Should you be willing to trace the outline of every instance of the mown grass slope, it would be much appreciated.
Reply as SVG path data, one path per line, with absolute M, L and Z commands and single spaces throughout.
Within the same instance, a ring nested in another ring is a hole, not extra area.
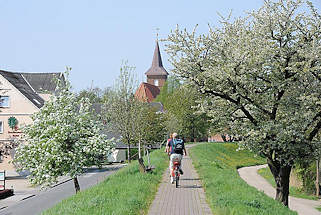
M 291 211 L 280 203 L 267 196 L 263 193 L 250 186 L 240 178 L 237 172 L 237 168 L 251 165 L 264 164 L 265 160 L 259 157 L 254 157 L 254 155 L 248 151 L 237 151 L 238 146 L 235 144 L 208 143 L 196 146 L 190 149 L 190 153 L 195 167 L 203 183 L 206 194 L 206 198 L 212 210 L 213 214 L 218 215 L 239 214 L 250 215 L 255 214 L 259 215 L 268 214 L 276 214 L 280 215 L 287 214 L 296 214 L 296 212 Z
M 120 170 L 118 172 L 111 176 L 101 183 L 80 193 L 62 201 L 52 208 L 44 212 L 45 215 L 61 215 L 65 214 L 72 215 L 101 215 L 106 214 L 110 215 L 145 214 L 154 198 L 158 185 L 160 182 L 165 168 L 168 167 L 168 157 L 162 150 L 158 150 L 151 153 L 151 162 L 156 168 L 153 173 L 143 174 L 139 172 L 138 163 L 136 161 Z

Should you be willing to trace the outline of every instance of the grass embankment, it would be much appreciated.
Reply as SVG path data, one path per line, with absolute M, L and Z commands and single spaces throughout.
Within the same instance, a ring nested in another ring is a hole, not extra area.
M 290 186 L 289 190 L 290 194 L 290 196 L 294 196 L 294 197 L 307 199 L 314 200 L 318 200 L 318 198 L 316 196 L 310 195 L 304 192 L 302 189 L 295 187 Z M 258 173 L 263 177 L 274 187 L 276 187 L 276 182 L 275 184 L 274 178 L 269 168 L 263 168 L 259 170 Z
M 133 162 L 105 180 L 101 183 L 80 193 L 62 201 L 52 208 L 42 213 L 48 215 L 56 214 L 58 215 L 69 214 L 67 215 L 75 214 L 94 215 L 109 214 L 116 215 L 145 214 L 147 211 L 156 193 L 158 185 L 160 182 L 165 168 L 168 167 L 168 157 L 162 150 L 158 150 L 151 153 L 151 164 L 157 168 L 152 173 L 144 174 L 140 173 L 137 161 Z
M 265 160 L 259 157 L 254 157 L 254 155 L 247 151 L 236 151 L 238 145 L 234 144 L 220 144 L 210 143 L 196 146 L 191 149 L 190 152 L 195 167 L 203 183 L 206 194 L 206 198 L 212 210 L 213 214 L 217 215 L 238 214 L 256 214 L 260 215 L 265 214 L 276 214 L 280 215 L 287 214 L 296 214 L 296 212 L 291 211 L 280 203 L 267 196 L 263 193 L 250 186 L 240 178 L 237 172 L 237 168 L 245 166 L 256 165 L 265 163 Z

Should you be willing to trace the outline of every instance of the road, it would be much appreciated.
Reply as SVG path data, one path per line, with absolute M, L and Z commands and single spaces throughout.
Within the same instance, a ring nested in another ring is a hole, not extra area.
M 25 199 L 18 202 L 5 208 L 0 210 L 0 215 L 32 215 L 39 214 L 43 211 L 54 206 L 62 200 L 71 196 L 75 194 L 73 180 L 68 180 L 51 188 L 43 191 L 37 191 L 29 194 L 29 196 Z M 123 166 L 121 165 L 114 165 L 107 168 L 100 169 L 94 168 L 89 169 L 87 173 L 83 175 L 78 178 L 81 190 L 84 190 L 100 182 Z

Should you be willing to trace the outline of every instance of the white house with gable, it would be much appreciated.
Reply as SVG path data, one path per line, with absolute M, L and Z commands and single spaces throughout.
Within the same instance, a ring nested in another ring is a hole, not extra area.
M 54 76 L 64 81 L 63 73 L 21 73 L 4 71 L 0 70 L 0 140 L 0 144 L 9 141 L 11 141 L 21 136 L 21 127 L 28 124 L 32 123 L 31 115 L 36 112 L 43 106 L 45 101 L 49 99 L 51 95 L 55 92 L 56 86 L 54 79 Z M 4 158 L 0 164 L 0 169 L 5 169 L 1 166 L 6 165 L 6 169 L 10 169 L 14 167 L 6 162 L 12 158 Z

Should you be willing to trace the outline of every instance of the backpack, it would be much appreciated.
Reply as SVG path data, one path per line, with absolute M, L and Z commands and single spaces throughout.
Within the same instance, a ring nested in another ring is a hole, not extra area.
M 183 154 L 183 149 L 184 147 L 183 140 L 179 139 L 174 139 L 172 140 L 173 144 L 173 152 L 177 154 Z

